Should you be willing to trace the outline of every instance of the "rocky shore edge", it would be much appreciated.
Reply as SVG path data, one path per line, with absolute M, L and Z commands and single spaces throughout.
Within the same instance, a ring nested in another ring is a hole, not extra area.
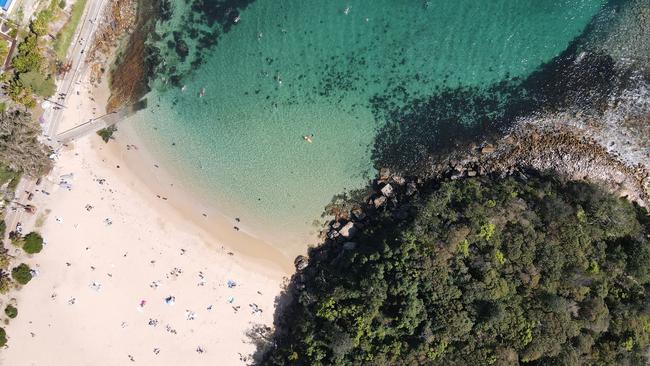
M 560 179 L 575 180 L 586 180 L 600 185 L 607 190 L 644 207 L 650 202 L 650 173 L 644 165 L 638 164 L 634 166 L 625 163 L 584 131 L 572 129 L 567 126 L 544 126 L 522 123 L 501 138 L 452 153 L 443 158 L 432 158 L 422 163 L 424 173 L 417 176 L 407 176 L 383 167 L 361 198 L 349 199 L 330 208 L 329 213 L 335 217 L 327 223 L 322 231 L 323 245 L 340 245 L 342 251 L 356 248 L 354 238 L 378 216 L 388 214 L 398 220 L 408 217 L 410 204 L 401 204 L 422 190 L 435 186 L 437 182 L 472 177 L 490 177 L 497 179 L 512 175 L 525 179 L 531 173 L 549 174 Z M 294 262 L 298 276 L 308 265 L 308 256 L 299 255 Z M 294 286 L 300 287 L 300 280 Z
M 150 69 L 147 65 L 148 51 L 146 40 L 153 30 L 156 22 L 159 5 L 159 0 L 116 0 L 105 14 L 107 26 L 96 37 L 93 49 L 97 49 L 97 66 L 93 66 L 93 76 L 95 80 L 106 70 L 109 74 L 109 85 L 111 93 L 106 108 L 108 112 L 116 111 L 123 107 L 137 103 L 149 90 L 148 81 Z

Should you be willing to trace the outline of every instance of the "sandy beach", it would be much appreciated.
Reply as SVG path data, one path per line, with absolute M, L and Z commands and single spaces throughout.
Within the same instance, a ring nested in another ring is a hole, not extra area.
M 123 365 L 127 364 L 162 365 L 242 365 L 255 348 L 247 334 L 255 325 L 272 325 L 275 298 L 280 292 L 283 278 L 289 276 L 292 269 L 291 261 L 263 241 L 233 228 L 237 221 L 205 210 L 175 191 L 162 171 L 145 182 L 133 170 L 144 169 L 147 158 L 128 158 L 143 151 L 119 138 L 105 145 L 95 133 L 73 142 L 59 151 L 55 168 L 36 189 L 34 202 L 38 208 L 38 214 L 24 217 L 24 231 L 39 230 L 47 243 L 41 253 L 28 257 L 20 249 L 12 247 L 11 252 L 39 273 L 28 285 L 8 295 L 18 303 L 19 315 L 5 328 L 9 337 L 8 347 L 0 353 L 0 365 Z M 96 89 L 81 84 L 60 131 L 92 115 L 101 115 L 106 86 Z

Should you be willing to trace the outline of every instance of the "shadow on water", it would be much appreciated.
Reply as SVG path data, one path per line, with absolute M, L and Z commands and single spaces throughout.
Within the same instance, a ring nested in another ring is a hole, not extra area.
M 409 174 L 421 173 L 429 158 L 445 155 L 452 151 L 504 133 L 518 118 L 544 112 L 570 111 L 593 115 L 603 112 L 612 97 L 623 89 L 632 71 L 619 69 L 612 57 L 599 51 L 586 48 L 587 40 L 596 29 L 601 29 L 609 17 L 603 15 L 617 11 L 624 1 L 611 1 L 575 40 L 560 55 L 540 67 L 525 79 L 510 79 L 485 87 L 469 87 L 447 88 L 431 96 L 414 100 L 405 107 L 392 107 L 390 93 L 373 98 L 372 103 L 375 118 L 384 122 L 378 130 L 372 150 L 372 160 L 376 168 L 386 167 Z

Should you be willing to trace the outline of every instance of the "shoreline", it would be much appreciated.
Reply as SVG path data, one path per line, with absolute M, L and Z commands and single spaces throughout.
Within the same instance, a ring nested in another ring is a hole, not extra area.
M 277 293 L 286 274 L 270 267 L 263 261 L 253 261 L 246 256 L 229 255 L 227 248 L 216 245 L 190 222 L 162 204 L 156 204 L 139 189 L 137 180 L 115 167 L 108 151 L 96 148 L 100 140 L 92 141 L 84 139 L 64 149 L 54 169 L 41 186 L 49 195 L 39 194 L 35 200 L 39 206 L 39 213 L 23 223 L 25 228 L 34 227 L 42 233 L 47 243 L 41 253 L 21 259 L 40 273 L 27 286 L 10 295 L 18 300 L 19 316 L 8 325 L 9 346 L 0 356 L 2 364 L 28 364 L 47 365 L 55 353 L 59 364 L 83 365 L 100 355 L 109 364 L 123 364 L 131 356 L 148 364 L 173 365 L 191 359 L 193 364 L 241 364 L 239 353 L 247 355 L 255 351 L 247 334 L 254 326 L 270 326 Z M 58 186 L 58 177 L 71 174 L 72 192 Z M 175 296 L 175 306 L 166 305 L 162 300 L 168 296 Z M 40 349 L 39 355 L 27 355 L 23 350 Z M 194 350 L 199 346 L 207 352 L 199 353 Z M 161 350 L 159 355 L 153 352 L 156 348 Z M 231 289 L 228 281 L 236 283 Z
M 34 230 L 42 234 L 46 243 L 41 254 L 27 255 L 18 247 L 9 247 L 16 263 L 25 262 L 38 273 L 30 283 L 3 296 L 3 303 L 17 303 L 19 315 L 5 326 L 9 340 L 8 346 L 0 355 L 0 364 L 49 365 L 55 359 L 57 364 L 82 365 L 99 358 L 106 364 L 125 364 L 130 360 L 148 364 L 175 365 L 183 363 L 237 365 L 250 362 L 260 335 L 272 325 L 277 300 L 283 289 L 283 284 L 294 271 L 292 259 L 278 252 L 273 246 L 242 231 L 234 231 L 228 218 L 206 207 L 207 218 L 202 216 L 204 208 L 197 205 L 197 199 L 179 189 L 163 186 L 172 179 L 165 171 L 148 165 L 144 146 L 136 153 L 126 150 L 126 134 L 118 134 L 116 140 L 105 144 L 93 133 L 68 144 L 57 151 L 57 163 L 36 189 L 33 204 L 39 208 L 35 215 L 23 215 L 22 224 L 26 232 Z M 72 125 L 105 114 L 110 93 L 108 76 L 98 84 L 92 80 L 92 68 L 88 67 L 74 88 L 79 94 L 73 92 L 58 129 L 64 130 Z M 39 349 L 38 354 L 26 353 L 24 349 Z M 163 301 L 172 295 L 175 306 Z
M 202 204 L 197 194 L 188 191 L 178 185 L 173 184 L 179 181 L 163 167 L 158 167 L 157 161 L 147 149 L 146 145 L 141 141 L 131 126 L 121 125 L 116 132 L 113 140 L 106 144 L 100 141 L 96 141 L 96 149 L 105 151 L 104 159 L 110 159 L 113 166 L 120 165 L 120 174 L 126 169 L 131 177 L 131 183 L 134 188 L 153 205 L 170 211 L 170 215 L 177 216 L 199 228 L 204 236 L 225 244 L 228 249 L 256 262 L 264 263 L 267 267 L 271 267 L 282 270 L 285 274 L 290 275 L 293 271 L 293 258 L 283 253 L 271 243 L 258 237 L 246 230 L 246 226 L 236 222 L 234 217 L 229 217 L 222 213 L 217 206 Z M 239 231 L 234 230 L 233 226 L 241 227 Z M 117 169 L 113 168 L 117 174 Z

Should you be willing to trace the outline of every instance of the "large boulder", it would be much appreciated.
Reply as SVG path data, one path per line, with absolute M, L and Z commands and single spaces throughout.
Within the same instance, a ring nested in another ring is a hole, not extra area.
M 393 187 L 389 184 L 386 184 L 382 189 L 381 187 L 381 192 L 384 196 L 389 197 L 390 197 L 393 195 L 394 191 Z
M 345 238 L 349 238 L 353 237 L 356 233 L 357 232 L 357 228 L 355 226 L 354 222 L 350 221 L 339 230 L 339 233 L 341 237 Z
M 361 209 L 356 209 L 351 212 L 353 217 L 357 220 L 360 221 L 364 220 L 367 216 L 363 210 Z
M 387 181 L 390 177 L 390 170 L 387 168 L 381 168 L 379 172 L 379 181 L 383 182 Z
M 294 263 L 295 266 L 297 271 L 301 271 L 305 269 L 308 265 L 308 259 L 306 256 L 300 255 L 295 258 Z
M 376 209 L 382 206 L 386 201 L 387 200 L 385 196 L 380 196 L 373 200 L 373 202 Z
M 397 185 L 402 186 L 406 183 L 406 179 L 400 176 L 396 175 L 395 175 L 391 177 L 391 181 Z

